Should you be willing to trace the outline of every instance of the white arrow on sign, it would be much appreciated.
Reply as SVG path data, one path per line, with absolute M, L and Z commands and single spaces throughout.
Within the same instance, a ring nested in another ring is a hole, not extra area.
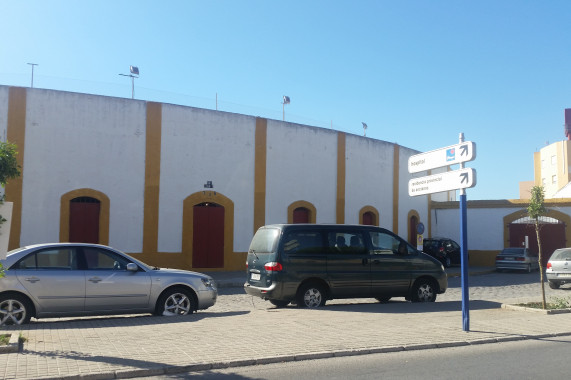
M 408 169 L 409 173 L 415 173 L 432 169 L 445 166 L 452 165 L 474 160 L 476 157 L 476 145 L 472 142 L 464 142 L 462 143 L 439 149 L 411 156 L 408 161 Z
M 416 196 L 466 188 L 470 188 L 476 186 L 476 171 L 472 168 L 467 168 L 453 171 L 445 172 L 439 174 L 410 179 L 408 185 L 408 191 L 410 196 Z

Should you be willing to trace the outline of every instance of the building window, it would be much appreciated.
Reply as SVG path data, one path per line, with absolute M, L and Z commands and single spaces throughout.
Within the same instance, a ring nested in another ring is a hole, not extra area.
M 554 154 L 552 157 L 551 155 L 551 163 L 552 165 L 556 165 L 557 162 L 556 157 Z
M 556 184 L 557 182 L 557 177 L 558 176 L 554 175 L 552 177 L 552 184 Z
M 544 169 L 546 168 L 546 165 L 545 160 L 541 160 L 541 168 Z

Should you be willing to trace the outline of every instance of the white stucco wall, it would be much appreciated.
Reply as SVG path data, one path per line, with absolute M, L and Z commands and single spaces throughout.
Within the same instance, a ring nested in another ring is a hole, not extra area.
M 130 252 L 142 251 L 144 178 L 145 146 L 145 102 L 56 91 L 35 89 L 27 92 L 26 141 L 23 165 L 23 188 L 21 245 L 59 241 L 60 200 L 62 195 L 70 191 L 82 188 L 90 188 L 106 194 L 110 200 L 109 245 Z
M 246 252 L 253 234 L 253 213 L 255 138 L 255 117 L 165 104 L 162 111 L 161 171 L 158 250 L 162 252 L 182 252 L 182 234 L 183 200 L 191 194 L 206 190 L 218 192 L 234 202 L 234 251 Z M 213 189 L 205 189 L 203 185 L 212 180 Z
M 379 213 L 379 223 L 381 227 L 392 229 L 393 210 L 392 206 L 393 188 L 393 167 L 394 145 L 388 142 L 347 134 L 346 139 L 346 178 L 345 193 L 346 197 L 345 208 L 345 222 L 349 224 L 359 224 L 359 211 L 365 206 L 373 206 Z
M 411 210 L 418 212 L 420 220 L 418 220 L 427 226 L 428 224 L 428 195 L 411 197 L 408 193 L 408 184 L 410 179 L 428 174 L 422 173 L 410 174 L 408 171 L 408 158 L 413 155 L 420 152 L 401 146 L 399 153 L 399 213 L 398 234 L 403 238 L 408 240 L 409 236 L 409 224 L 408 215 Z
M 337 141 L 337 131 L 269 120 L 267 126 L 266 224 L 281 223 L 287 223 L 287 208 L 291 203 L 301 200 L 312 203 L 316 209 L 316 223 L 335 223 L 336 215 Z

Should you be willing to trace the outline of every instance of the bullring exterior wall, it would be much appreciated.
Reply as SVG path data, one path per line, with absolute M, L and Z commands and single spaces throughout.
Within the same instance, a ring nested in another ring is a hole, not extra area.
M 2 138 L 18 145 L 22 176 L 6 186 L 7 200 L 15 202 L 9 248 L 37 243 L 65 241 L 69 238 L 69 200 L 78 196 L 94 197 L 101 201 L 99 241 L 129 253 L 151 264 L 191 269 L 192 265 L 192 206 L 206 202 L 213 202 L 224 206 L 224 266 L 212 270 L 235 270 L 244 268 L 245 253 L 256 229 L 263 224 L 290 222 L 292 209 L 299 205 L 312 210 L 315 223 L 359 223 L 364 212 L 371 211 L 378 215 L 377 224 L 409 238 L 409 216 L 414 215 L 425 224 L 429 221 L 429 196 L 408 197 L 407 157 L 418 152 L 396 144 L 327 129 L 250 116 L 183 106 L 49 90 L 0 86 L 0 131 Z

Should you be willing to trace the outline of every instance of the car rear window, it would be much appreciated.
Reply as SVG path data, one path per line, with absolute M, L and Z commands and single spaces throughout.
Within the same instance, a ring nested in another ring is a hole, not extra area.
M 501 254 L 510 255 L 520 255 L 520 256 L 524 255 L 524 250 L 520 248 L 507 248 L 502 251 Z
M 556 250 L 551 257 L 550 260 L 557 260 L 555 261 L 564 260 L 571 260 L 571 250 Z
M 257 253 L 272 253 L 276 251 L 277 246 L 278 238 L 280 234 L 280 230 L 276 228 L 266 228 L 262 229 L 259 229 L 254 236 L 249 247 L 249 251 L 254 251 Z
M 439 241 L 435 240 L 426 240 L 426 238 L 423 242 L 423 247 L 426 248 L 438 248 L 439 246 Z

